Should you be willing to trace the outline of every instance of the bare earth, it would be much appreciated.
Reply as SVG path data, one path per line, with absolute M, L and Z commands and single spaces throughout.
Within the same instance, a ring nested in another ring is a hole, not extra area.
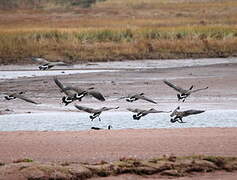
M 132 157 L 140 159 L 152 158 L 157 156 L 170 155 L 185 156 L 198 154 L 224 156 L 237 156 L 237 128 L 188 128 L 186 129 L 144 129 L 136 130 L 132 129 L 122 130 L 113 130 L 66 132 L 25 132 L 21 131 L 13 132 L 0 132 L 0 160 L 7 163 L 22 158 L 28 158 L 42 162 L 87 162 L 91 163 L 98 162 L 102 160 L 109 161 L 117 160 L 122 157 Z M 176 92 L 164 85 L 161 79 L 172 78 L 176 78 L 175 82 L 186 87 L 193 83 L 199 87 L 209 86 L 209 90 L 192 95 L 184 107 L 189 107 L 213 109 L 236 109 L 237 101 L 237 78 L 236 64 L 226 64 L 198 67 L 145 70 L 102 73 L 93 73 L 62 76 L 58 76 L 63 82 L 75 84 L 80 83 L 85 87 L 96 86 L 110 100 L 132 92 L 143 92 L 159 102 L 159 106 L 163 110 L 169 110 L 177 105 L 172 104 L 176 98 Z M 60 111 L 66 111 L 70 110 L 59 105 L 61 95 L 50 77 L 42 77 L 22 78 L 1 82 L 0 86 L 1 92 L 7 92 L 10 88 L 13 92 L 17 90 L 26 91 L 30 98 L 37 100 L 53 107 L 30 105 L 19 100 L 5 102 L 1 97 L 0 104 L 0 114 L 11 113 L 39 112 Z M 235 179 L 237 173 L 218 172 L 210 175 L 201 175 L 200 179 Z M 141 179 L 136 176 L 124 176 L 114 177 L 114 179 Z M 126 102 L 115 102 L 121 107 L 121 111 L 125 110 L 128 106 Z M 150 104 L 141 102 L 136 104 L 137 108 L 144 107 L 148 108 Z M 94 105 L 94 99 L 85 99 L 86 106 Z M 106 105 L 111 106 L 116 103 L 113 101 L 106 101 Z M 186 177 L 179 180 L 192 179 L 199 179 L 198 177 Z M 6 112 L 5 109 L 11 110 Z

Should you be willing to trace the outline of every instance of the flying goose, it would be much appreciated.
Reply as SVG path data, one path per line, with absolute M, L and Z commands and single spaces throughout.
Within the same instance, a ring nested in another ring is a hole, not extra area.
M 99 119 L 99 121 L 101 121 L 100 117 L 99 117 L 102 112 L 104 111 L 108 111 L 113 109 L 117 109 L 120 107 L 103 107 L 99 109 L 95 109 L 82 106 L 74 105 L 76 108 L 82 111 L 93 114 L 94 115 L 89 116 L 92 122 L 97 116 Z
M 54 81 L 56 84 L 66 96 L 64 96 L 62 97 L 62 101 L 65 105 L 65 106 L 74 101 L 75 100 L 79 100 L 80 102 L 82 98 L 87 95 L 93 96 L 95 98 L 101 101 L 105 101 L 105 99 L 103 95 L 99 92 L 91 90 L 95 88 L 91 87 L 85 90 L 83 89 L 70 86 L 64 86 L 55 76 Z
M 192 90 L 194 86 L 193 85 L 188 89 L 187 90 L 177 86 L 166 80 L 163 80 L 164 83 L 174 89 L 180 93 L 178 95 L 177 93 L 178 100 L 182 100 L 182 98 L 184 103 L 185 99 L 193 93 L 203 90 L 208 89 L 208 87 L 198 89 Z
M 18 93 L 7 94 L 3 97 L 7 100 L 10 100 L 18 98 L 30 103 L 37 104 L 41 104 L 39 103 L 34 101 L 22 95 L 23 93 L 24 95 L 24 92 L 20 92 Z
M 153 108 L 152 108 L 148 110 L 137 109 L 136 107 L 136 109 L 128 108 L 127 109 L 127 110 L 138 114 L 133 115 L 133 119 L 135 120 L 139 120 L 141 117 L 145 116 L 150 113 L 168 113 L 171 111 L 167 112 L 169 111 L 159 111 Z
M 95 127 L 91 127 L 91 129 L 96 130 L 103 130 L 103 128 Z M 111 125 L 108 125 L 107 129 L 109 130 L 113 127 Z
M 170 122 L 174 123 L 177 122 L 182 123 L 186 123 L 184 122 L 183 122 L 182 118 L 188 116 L 196 114 L 199 114 L 204 112 L 206 111 L 200 110 L 192 110 L 180 111 L 176 111 L 180 109 L 180 107 L 177 107 L 170 115 L 171 117 L 175 117 L 173 118 L 171 118 Z
M 131 102 L 139 100 L 139 99 L 147 101 L 152 103 L 157 104 L 157 102 L 153 101 L 153 100 L 148 98 L 144 96 L 144 93 L 139 93 L 141 94 L 137 93 L 139 94 L 130 94 L 127 96 L 122 97 L 117 100 L 124 99 L 126 99 L 127 102 Z
M 43 58 L 37 57 L 33 57 L 31 58 L 34 62 L 38 62 L 36 63 L 43 64 L 39 66 L 39 69 L 42 70 L 46 70 L 50 69 L 55 66 L 67 66 L 69 65 L 65 63 L 60 61 L 56 62 L 51 62 Z

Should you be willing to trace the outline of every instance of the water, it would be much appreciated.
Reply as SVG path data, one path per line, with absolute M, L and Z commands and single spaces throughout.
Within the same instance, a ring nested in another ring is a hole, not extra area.
M 5 71 L 0 71 L 0 79 L 13 79 L 23 77 L 30 77 L 43 76 L 47 76 L 64 75 L 75 74 L 86 73 L 90 73 L 107 72 L 113 72 L 116 70 L 58 70 L 42 71 L 36 70 L 32 71 L 26 70 L 28 71 L 18 70 L 3 70 Z
M 202 127 L 237 127 L 237 110 L 211 110 L 205 112 L 201 114 L 190 116 L 183 119 L 186 123 L 181 124 L 179 123 L 170 123 L 170 119 L 169 114 L 165 113 L 161 114 L 150 114 L 142 118 L 138 121 L 131 118 L 133 113 L 129 112 L 103 112 L 101 115 L 101 122 L 97 119 L 90 121 L 88 113 L 74 112 L 64 112 L 42 113 L 26 114 L 22 114 L 0 115 L 0 131 L 15 131 L 19 130 L 34 131 L 45 131 L 43 130 L 52 131 L 66 131 L 83 130 L 87 130 L 94 126 L 106 129 L 108 125 L 112 125 L 114 129 L 125 129 L 132 128 L 136 129 L 153 128 L 179 128 Z

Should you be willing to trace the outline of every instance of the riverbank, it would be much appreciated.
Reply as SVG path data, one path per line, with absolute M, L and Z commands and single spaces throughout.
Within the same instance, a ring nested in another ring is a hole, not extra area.
M 189 173 L 197 171 L 201 172 L 216 171 L 218 166 L 223 167 L 218 170 L 228 170 L 227 167 L 231 170 L 235 167 L 233 163 L 225 164 L 226 160 L 213 157 L 217 156 L 232 157 L 237 155 L 237 143 L 235 139 L 237 128 L 190 128 L 186 129 L 146 129 L 134 130 L 130 129 L 124 130 L 105 130 L 97 131 L 91 130 L 87 131 L 41 132 L 34 131 L 0 132 L 0 145 L 1 163 L 7 165 L 0 167 L 4 169 L 0 174 L 3 178 L 6 175 L 14 177 L 29 176 L 43 176 L 46 171 L 48 176 L 65 176 L 70 174 L 68 169 L 72 170 L 80 176 L 86 173 L 92 174 L 85 169 L 86 164 L 97 164 L 102 166 L 87 166 L 94 173 L 98 171 L 98 175 L 105 176 L 114 174 L 111 168 L 106 170 L 106 167 L 111 166 L 111 162 L 120 160 L 120 168 L 125 169 L 121 166 L 127 167 L 127 173 L 135 173 L 139 174 L 139 169 L 141 170 L 140 175 L 156 174 L 155 165 L 153 163 L 153 168 L 148 166 L 145 168 L 141 160 L 146 160 L 154 163 L 158 162 L 159 166 L 162 158 L 167 158 L 167 162 L 163 162 L 163 166 L 170 171 L 160 170 L 160 174 L 171 176 L 181 176 L 185 175 L 186 169 Z M 195 158 L 188 161 L 184 157 L 184 162 L 178 160 L 177 156 L 189 156 Z M 205 158 L 208 161 L 202 161 L 202 156 L 194 156 L 197 155 L 210 156 Z M 155 161 L 155 157 L 162 157 L 157 161 Z M 128 168 L 134 168 L 129 172 Z M 173 168 L 168 168 L 169 164 Z M 11 165 L 12 161 L 16 164 Z M 176 165 L 179 170 L 175 169 Z M 16 167 L 18 171 L 14 170 Z

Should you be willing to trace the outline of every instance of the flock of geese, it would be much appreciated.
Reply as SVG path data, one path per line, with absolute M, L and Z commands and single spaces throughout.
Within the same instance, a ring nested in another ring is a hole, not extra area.
M 106 101 L 103 95 L 92 87 L 85 89 L 80 88 L 72 86 L 65 85 L 61 82 L 55 77 L 54 81 L 57 86 L 64 95 L 62 97 L 62 103 L 66 106 L 71 103 L 75 101 L 81 101 L 86 96 L 90 96 L 100 101 Z M 203 113 L 203 110 L 192 110 L 180 111 L 180 107 L 178 107 L 172 111 L 160 111 L 153 108 L 147 110 L 134 108 L 127 108 L 127 110 L 134 113 L 133 118 L 134 120 L 138 120 L 142 117 L 147 115 L 151 113 L 171 113 L 170 116 L 171 117 L 170 122 L 173 123 L 177 122 L 180 123 L 184 123 L 183 118 L 191 115 Z M 164 83 L 178 92 L 177 97 L 179 101 L 185 102 L 186 98 L 190 96 L 193 93 L 203 90 L 207 89 L 208 87 L 193 90 L 193 85 L 188 89 L 184 89 L 166 80 L 163 80 Z M 74 104 L 74 105 L 78 110 L 86 112 L 91 114 L 89 117 L 92 122 L 97 117 L 101 122 L 100 116 L 102 112 L 107 111 L 114 109 L 118 109 L 120 107 L 104 107 L 97 109 L 81 106 Z M 67 66 L 68 64 L 61 62 L 51 62 L 43 58 L 37 58 L 33 57 L 32 60 L 41 64 L 39 67 L 40 70 L 47 70 L 55 66 Z M 143 100 L 157 105 L 157 102 L 145 96 L 144 93 L 137 93 L 135 94 L 131 94 L 119 98 L 116 100 L 124 99 L 128 102 L 133 102 L 139 100 Z M 37 104 L 41 104 L 34 101 L 25 96 L 24 97 L 24 92 L 19 92 L 17 93 L 7 94 L 4 96 L 6 100 L 12 100 L 18 98 L 30 103 Z M 91 127 L 91 129 L 99 130 L 102 128 L 95 127 Z M 108 129 L 110 129 L 113 127 L 109 124 Z

